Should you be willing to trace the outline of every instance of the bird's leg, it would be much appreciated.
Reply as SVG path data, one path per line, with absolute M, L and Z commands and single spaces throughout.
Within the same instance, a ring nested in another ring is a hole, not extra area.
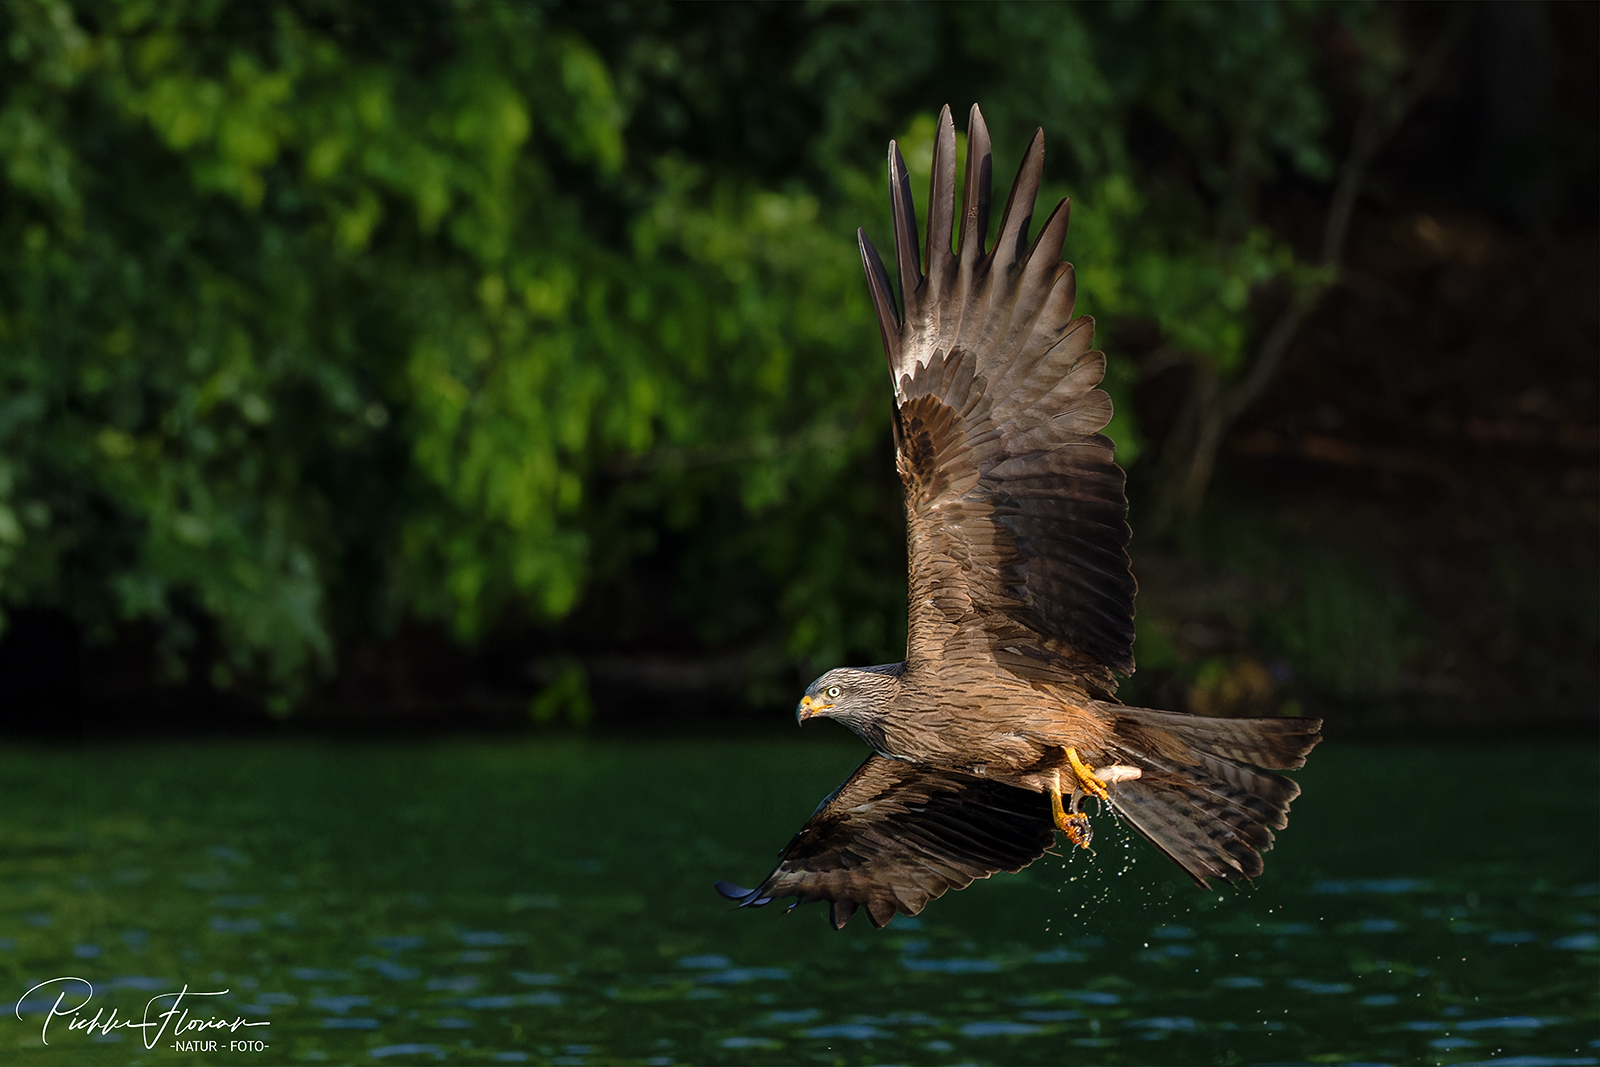
M 1072 843 L 1087 849 L 1092 839 L 1092 832 L 1087 815 L 1078 810 L 1081 799 L 1086 795 L 1093 796 L 1104 802 L 1109 802 L 1108 784 L 1139 779 L 1143 774 L 1137 767 L 1115 764 L 1097 770 L 1084 762 L 1072 746 L 1064 749 L 1075 780 L 1072 786 L 1070 803 L 1064 807 L 1062 800 L 1061 774 L 1058 770 L 1050 790 L 1053 816 L 1056 826 L 1064 832 Z
M 1073 747 L 1067 747 L 1065 751 L 1075 776 L 1084 792 L 1103 801 L 1109 800 L 1109 795 L 1101 778 L 1097 777 L 1095 770 L 1082 761 Z
M 1055 824 L 1067 837 L 1071 843 L 1081 848 L 1089 848 L 1093 836 L 1087 815 L 1076 810 L 1079 796 L 1079 789 L 1074 786 L 1070 813 L 1063 805 L 1059 777 L 1049 791 Z

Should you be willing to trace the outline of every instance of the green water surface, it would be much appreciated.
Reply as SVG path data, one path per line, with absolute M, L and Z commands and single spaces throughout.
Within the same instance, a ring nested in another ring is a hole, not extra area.
M 793 831 L 862 756 L 860 746 L 775 741 L 679 742 L 532 739 L 378 745 L 321 741 L 181 743 L 8 751 L 0 755 L 0 1062 L 21 1064 L 520 1063 L 1510 1063 L 1533 1067 L 1600 1063 L 1600 761 L 1591 740 L 1492 747 L 1324 744 L 1299 776 L 1306 790 L 1256 886 L 1203 893 L 1109 817 L 1096 819 L 1096 853 L 1047 858 L 1026 872 L 983 881 L 879 932 L 860 915 L 841 933 L 829 928 L 824 908 L 735 910 L 710 889 L 717 877 L 754 885 Z M 137 1020 L 150 998 L 184 988 L 228 995 L 187 1001 L 193 1018 L 245 1019 L 269 1026 L 187 1035 L 69 1029 L 97 1009 Z M 43 1023 L 63 984 L 23 996 L 36 983 L 72 975 L 93 986 L 84 1011 Z M 240 1037 L 264 1043 L 262 1050 L 229 1049 Z M 215 1052 L 179 1044 L 215 1039 Z

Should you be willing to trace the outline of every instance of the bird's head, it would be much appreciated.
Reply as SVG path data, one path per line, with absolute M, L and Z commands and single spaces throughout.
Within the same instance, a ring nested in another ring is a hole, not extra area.
M 873 719 L 885 704 L 896 695 L 904 663 L 864 668 L 838 668 L 827 672 L 815 680 L 807 689 L 797 709 L 797 721 L 803 723 L 814 717 L 829 717 L 849 722 Z

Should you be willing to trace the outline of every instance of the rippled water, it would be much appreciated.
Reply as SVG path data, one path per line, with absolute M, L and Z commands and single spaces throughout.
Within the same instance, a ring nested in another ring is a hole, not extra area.
M 790 742 L 459 741 L 404 747 L 306 742 L 189 744 L 21 751 L 0 754 L 0 1060 L 9 1063 L 1116 1063 L 1600 1063 L 1600 758 L 1586 739 L 1506 748 L 1323 745 L 1301 777 L 1307 791 L 1254 889 L 1203 893 L 1108 819 L 1096 820 L 1096 854 L 1054 858 L 935 902 L 920 920 L 831 931 L 823 907 L 734 911 L 709 888 L 715 877 L 753 882 L 819 799 L 856 764 L 859 746 Z M 59 1017 L 40 1030 L 62 984 L 17 999 L 35 983 L 66 975 L 92 983 L 94 1008 L 138 1019 L 150 998 L 189 986 L 191 1017 L 270 1022 L 245 1031 L 163 1036 L 148 1051 L 138 1030 L 88 1034 Z M 176 1040 L 218 1040 L 217 1052 L 179 1051 Z M 265 1042 L 264 1051 L 229 1051 L 241 1037 Z

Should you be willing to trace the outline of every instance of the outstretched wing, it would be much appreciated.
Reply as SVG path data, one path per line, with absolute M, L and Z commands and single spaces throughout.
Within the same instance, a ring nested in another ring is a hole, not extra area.
M 858 236 L 895 386 L 897 462 L 907 493 L 910 576 L 909 662 L 942 662 L 982 655 L 1023 676 L 1067 677 L 1109 696 L 1119 674 L 1132 673 L 1134 582 L 1129 567 L 1124 474 L 1114 461 L 1114 444 L 1100 432 L 1111 419 L 1111 401 L 1097 386 L 1105 373 L 1104 354 L 1093 350 L 1093 321 L 1072 316 L 1076 285 L 1071 265 L 1059 262 L 1068 220 L 1067 200 L 1058 205 L 1030 248 L 1026 239 L 1043 163 L 1043 134 L 1036 134 L 1006 205 L 993 251 L 985 253 L 992 157 L 982 116 L 975 105 L 970 118 L 959 254 L 951 250 L 955 210 L 955 135 L 948 107 L 940 114 L 930 193 L 926 267 L 923 273 L 908 174 L 895 144 L 889 152 L 897 267 L 905 314 L 898 313 L 889 275 L 865 234 Z
M 871 754 L 833 795 L 826 799 L 788 845 L 776 869 L 754 890 L 719 881 L 716 890 L 743 906 L 760 906 L 783 897 L 797 897 L 794 905 L 830 900 L 832 925 L 841 929 L 859 907 L 865 907 L 873 925 L 882 928 L 897 911 L 914 917 L 933 899 L 999 871 L 1019 871 L 1039 857 L 1054 840 L 1053 824 L 1042 795 L 984 778 L 931 769 Z

